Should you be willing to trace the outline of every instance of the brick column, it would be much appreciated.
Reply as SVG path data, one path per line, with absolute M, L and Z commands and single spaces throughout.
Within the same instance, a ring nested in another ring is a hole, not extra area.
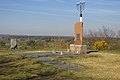
M 83 37 L 83 22 L 77 22 L 76 24 L 75 22 L 74 35 L 74 44 L 77 45 L 82 45 Z

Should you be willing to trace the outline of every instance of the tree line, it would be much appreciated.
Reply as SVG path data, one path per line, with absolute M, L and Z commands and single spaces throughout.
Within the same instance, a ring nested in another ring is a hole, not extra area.
M 116 33 L 111 29 L 107 27 L 103 26 L 100 30 L 99 28 L 98 31 L 94 31 L 90 30 L 84 33 L 84 41 L 83 39 L 84 43 L 85 44 L 88 46 L 88 49 L 94 49 L 94 43 L 98 41 L 105 41 L 109 46 L 109 50 L 120 50 L 120 30 Z
M 54 50 L 52 49 L 59 50 L 64 50 L 69 49 L 69 45 L 74 43 L 74 37 L 58 37 L 60 36 L 56 37 L 50 37 L 50 35 L 47 39 L 47 37 L 42 37 L 42 41 L 40 37 L 36 37 L 34 38 L 33 36 L 28 38 L 22 38 L 17 36 L 16 40 L 17 38 L 17 41 L 18 49 L 23 50 Z M 95 47 L 100 47 L 100 45 L 102 45 L 102 48 L 99 48 L 102 49 L 104 49 L 103 46 L 104 47 L 105 46 L 105 48 L 106 49 L 113 50 L 120 50 L 120 30 L 116 33 L 111 29 L 107 27 L 103 27 L 100 29 L 97 30 L 99 31 L 95 31 L 89 30 L 85 32 L 84 33 L 83 44 L 86 45 L 87 45 L 88 49 L 95 49 Z M 6 37 L 0 39 L 0 49 L 9 49 L 10 47 L 10 39 L 13 37 L 7 37 L 5 38 Z M 106 46 L 107 44 L 108 48 L 106 47 L 105 44 Z

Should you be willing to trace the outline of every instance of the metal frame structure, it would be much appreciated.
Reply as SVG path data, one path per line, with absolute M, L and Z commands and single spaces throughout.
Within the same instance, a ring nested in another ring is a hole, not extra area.
M 81 0 L 79 0 L 81 1 L 76 4 L 77 8 L 78 12 L 79 10 L 80 18 L 80 22 L 82 22 L 82 13 L 85 7 L 85 1 Z

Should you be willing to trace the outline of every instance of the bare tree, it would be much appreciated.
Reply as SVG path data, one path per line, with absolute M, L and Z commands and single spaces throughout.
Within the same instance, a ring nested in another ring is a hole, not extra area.
M 90 30 L 88 32 L 88 36 L 92 38 L 98 37 L 98 32 Z
M 88 32 L 86 31 L 85 30 L 83 34 L 84 38 L 88 38 Z
M 97 33 L 99 33 L 99 37 L 108 38 L 114 38 L 116 36 L 115 32 L 111 29 L 107 27 L 102 26 L 104 27 L 103 28 L 98 30 L 100 31 Z
M 98 29 L 98 31 L 89 30 L 88 32 L 85 32 L 85 37 L 84 42 L 87 46 L 88 45 L 89 48 L 93 48 L 92 47 L 95 41 L 104 40 L 108 42 L 110 44 L 114 44 L 112 43 L 111 43 L 114 37 L 116 37 L 116 36 L 115 32 L 111 29 L 107 27 L 102 26 L 104 27 L 102 29 Z M 120 32 L 119 31 L 119 33 L 120 33 Z

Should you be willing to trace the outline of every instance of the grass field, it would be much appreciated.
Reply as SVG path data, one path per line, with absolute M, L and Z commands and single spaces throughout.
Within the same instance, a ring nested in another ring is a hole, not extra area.
M 36 60 L 30 59 L 32 58 L 26 58 L 19 55 L 21 54 L 17 51 L 18 52 L 14 51 L 6 51 L 4 52 L 0 52 L 0 80 L 30 80 L 28 79 L 33 80 L 57 80 L 55 79 L 60 80 L 64 80 L 71 79 L 71 78 L 75 80 L 76 77 L 74 77 L 73 72 L 74 71 L 70 71 L 60 70 L 50 65 L 44 65 L 43 63 Z
M 37 80 L 120 80 L 120 56 L 119 51 L 101 51 L 96 53 L 92 53 L 87 55 L 74 57 L 63 57 L 57 56 L 59 57 L 54 57 L 55 59 L 62 60 L 66 62 L 73 63 L 80 67 L 80 69 L 78 70 L 73 70 L 69 71 L 65 70 L 61 70 L 49 65 L 45 65 L 42 63 L 38 61 L 28 58 L 23 57 L 18 54 L 21 54 L 17 51 L 18 52 L 11 51 L 13 52 L 0 52 L 0 80 L 30 80 L 28 79 Z
M 103 51 L 99 51 L 102 53 L 109 53 L 116 54 L 120 54 L 120 50 L 105 50 Z
M 56 57 L 56 59 L 63 60 L 67 62 L 73 63 L 81 67 L 80 71 L 76 71 L 75 74 L 75 75 L 80 77 L 81 78 L 85 80 L 120 80 L 120 75 L 119 77 L 120 73 L 119 74 L 120 70 L 120 54 L 118 54 L 118 51 L 114 51 L 114 54 L 112 54 L 113 50 L 112 53 L 110 50 L 110 53 L 107 53 L 107 51 L 101 51 L 97 53 L 92 53 L 86 56 L 85 54 L 85 56 L 73 57 Z M 101 53 L 102 52 L 104 53 Z

